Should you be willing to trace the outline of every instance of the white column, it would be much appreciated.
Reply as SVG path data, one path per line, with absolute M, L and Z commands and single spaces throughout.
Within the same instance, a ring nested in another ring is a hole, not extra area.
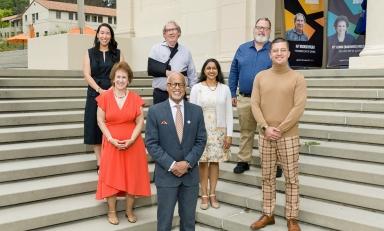
M 116 34 L 120 37 L 130 38 L 135 37 L 134 20 L 134 0 L 116 0 L 116 11 L 117 23 Z
M 80 30 L 80 34 L 83 34 L 84 33 L 85 23 L 84 5 L 84 0 L 77 0 L 78 10 L 77 15 L 78 13 L 78 23 Z
M 365 47 L 361 53 L 359 57 L 351 57 L 349 61 L 349 69 L 375 69 L 384 68 L 384 28 L 381 24 L 381 20 L 384 19 L 382 9 L 384 9 L 384 0 L 367 0 L 367 18 L 366 39 L 366 43 Z

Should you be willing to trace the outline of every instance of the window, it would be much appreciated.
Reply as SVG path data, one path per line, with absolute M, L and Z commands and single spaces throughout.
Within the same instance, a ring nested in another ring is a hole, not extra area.
M 61 19 L 61 12 L 60 11 L 56 11 L 56 19 Z
M 39 32 L 36 32 L 36 37 L 39 37 Z
M 15 36 L 15 32 L 11 32 L 11 36 Z
M 2 38 L 3 37 L 1 32 L 0 34 L 0 38 Z
M 32 23 L 35 23 L 36 17 L 35 19 L 35 14 L 32 14 Z
M 36 22 L 39 18 L 38 15 L 38 13 L 35 13 Z
M 71 12 L 68 13 L 68 18 L 69 20 L 73 20 L 73 13 Z
M 78 20 L 78 15 L 79 14 L 75 13 L 75 20 Z
M 112 24 L 112 17 L 108 17 L 108 23 L 111 24 Z
M 85 21 L 89 22 L 90 20 L 90 15 L 85 15 Z
M 98 22 L 101 23 L 103 22 L 103 16 L 98 16 Z
M 92 16 L 92 22 L 97 22 L 97 16 Z
M 114 24 L 118 23 L 117 22 L 116 15 L 114 18 Z
M 47 36 L 48 35 L 48 31 L 44 31 L 44 36 Z
M 24 16 L 26 23 L 28 20 L 26 19 L 28 19 L 27 15 Z

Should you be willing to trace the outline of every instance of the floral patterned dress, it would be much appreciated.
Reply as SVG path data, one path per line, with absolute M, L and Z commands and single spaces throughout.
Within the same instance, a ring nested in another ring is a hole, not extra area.
M 226 134 L 226 128 L 218 128 L 216 120 L 216 99 L 217 95 L 216 93 L 217 89 L 212 89 L 207 86 L 203 85 L 203 86 L 199 91 L 201 101 L 200 101 L 204 116 L 205 124 L 207 132 L 207 143 L 204 152 L 200 158 L 200 162 L 218 162 L 227 161 L 229 157 L 230 153 L 230 149 L 224 149 L 223 147 Z

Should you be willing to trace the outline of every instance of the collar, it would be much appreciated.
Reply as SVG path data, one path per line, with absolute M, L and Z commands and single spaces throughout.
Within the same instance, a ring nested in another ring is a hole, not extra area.
M 170 98 L 169 97 L 169 101 L 171 108 L 174 108 L 177 104 Z M 181 107 L 182 109 L 184 106 L 184 100 L 181 100 L 179 103 L 179 104 Z
M 268 42 L 264 43 L 263 48 L 258 51 L 266 49 L 267 50 L 269 50 L 271 45 L 271 42 L 270 41 L 266 41 Z M 255 45 L 255 41 L 253 40 L 249 42 L 250 44 L 249 43 L 249 48 L 253 48 L 256 49 Z

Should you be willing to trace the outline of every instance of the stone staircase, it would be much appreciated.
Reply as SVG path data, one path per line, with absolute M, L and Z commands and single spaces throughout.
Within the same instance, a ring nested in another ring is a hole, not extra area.
M 136 204 L 139 223 L 129 224 L 120 212 L 120 223 L 117 227 L 108 224 L 105 217 L 106 207 L 104 203 L 94 199 L 97 177 L 95 170 L 95 159 L 89 148 L 82 144 L 82 124 L 86 90 L 80 72 L 64 71 L 0 70 L 0 230 L 155 230 L 156 218 L 156 188 L 152 185 L 152 197 L 138 199 Z M 384 230 L 384 70 L 312 70 L 303 72 L 307 79 L 309 97 L 306 110 L 300 124 L 302 143 L 300 160 L 301 222 L 303 231 L 343 230 L 348 231 L 358 231 Z M 251 170 L 239 175 L 233 173 L 239 141 L 237 114 L 235 110 L 235 132 L 231 161 L 221 164 L 217 195 L 221 203 L 221 209 L 196 210 L 198 224 L 196 230 L 249 230 L 249 224 L 259 217 L 262 203 L 260 183 L 261 177 L 256 136 Z M 276 225 L 270 226 L 264 230 L 286 230 L 284 216 L 284 177 L 277 181 L 278 190 L 276 212 L 278 216 Z M 152 105 L 150 81 L 145 72 L 136 72 L 132 86 L 144 99 L 147 105 Z M 179 217 L 175 212 L 174 230 L 178 230 Z M 118 202 L 118 211 L 124 210 L 124 203 Z M 151 175 L 154 167 L 153 163 L 149 163 Z

